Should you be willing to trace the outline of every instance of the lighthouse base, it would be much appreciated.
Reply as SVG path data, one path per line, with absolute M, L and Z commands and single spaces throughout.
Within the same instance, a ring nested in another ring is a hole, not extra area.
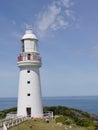
M 41 110 L 40 109 L 39 113 L 32 110 L 32 107 L 28 107 L 24 108 L 20 107 L 23 109 L 19 110 L 21 109 L 18 109 L 17 116 L 21 116 L 35 118 L 43 118 L 43 111 Z

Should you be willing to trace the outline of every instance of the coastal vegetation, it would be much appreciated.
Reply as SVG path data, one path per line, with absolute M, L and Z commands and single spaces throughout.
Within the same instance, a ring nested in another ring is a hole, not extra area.
M 34 129 L 36 130 L 39 129 L 37 130 L 41 130 L 43 129 L 48 130 L 48 128 L 52 130 L 52 124 L 54 128 L 53 130 L 57 130 L 59 126 L 63 126 L 59 128 L 59 130 L 63 130 L 63 128 L 66 129 L 64 128 L 68 129 L 70 126 L 71 130 L 98 130 L 98 116 L 96 116 L 96 115 L 85 112 L 84 111 L 72 108 L 70 108 L 63 106 L 53 106 L 47 107 L 48 106 L 44 107 L 44 111 L 53 111 L 54 115 L 54 118 L 53 119 L 49 121 L 49 124 L 45 124 L 44 120 L 29 120 L 23 123 L 18 126 L 17 126 L 13 129 L 15 130 L 16 127 L 22 127 L 24 128 L 20 130 L 24 130 L 26 124 L 29 124 L 26 126 L 30 126 L 30 124 L 34 125 Z M 15 108 L 10 108 L 12 109 L 8 109 L 6 110 L 0 111 L 0 119 L 5 118 L 7 113 L 11 112 L 15 112 L 18 110 Z M 41 129 L 37 128 L 38 127 L 39 127 L 39 125 Z M 41 127 L 45 126 L 43 127 L 45 127 L 44 129 L 42 128 Z M 46 126 L 47 126 L 48 126 L 47 129 Z M 30 128 L 26 129 L 27 130 Z M 38 124 L 38 126 L 36 125 Z M 51 129 L 50 127 L 51 125 Z M 13 130 L 12 128 L 11 130 Z M 17 128 L 16 130 L 18 130 Z
M 4 119 L 8 113 L 12 112 L 16 112 L 17 110 L 17 108 L 15 107 L 13 108 L 12 108 L 0 111 L 0 119 Z
M 56 118 L 56 122 L 62 122 L 64 124 L 74 124 L 80 126 L 87 127 L 92 126 L 97 127 L 98 123 L 98 116 L 94 115 L 95 114 L 90 114 L 86 112 L 81 111 L 83 110 L 79 110 L 71 108 L 70 108 L 63 106 L 53 106 L 51 107 L 44 107 L 44 111 L 53 111 L 54 115 L 60 115 Z

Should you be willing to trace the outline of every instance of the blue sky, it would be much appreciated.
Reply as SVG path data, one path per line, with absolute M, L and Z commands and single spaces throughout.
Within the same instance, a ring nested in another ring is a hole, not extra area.
M 37 36 L 39 40 L 39 51 L 42 58 L 43 65 L 40 70 L 41 79 L 42 95 L 45 96 L 71 96 L 98 95 L 98 14 L 97 16 L 98 8 L 98 0 L 27 0 L 10 0 L 8 1 L 4 0 L 0 0 L 0 61 L 1 59 L 0 66 L 0 97 L 16 97 L 18 92 L 18 86 L 19 70 L 17 66 L 17 56 L 19 55 L 21 48 L 21 44 L 20 40 L 24 33 L 27 25 L 32 25 L 33 31 Z

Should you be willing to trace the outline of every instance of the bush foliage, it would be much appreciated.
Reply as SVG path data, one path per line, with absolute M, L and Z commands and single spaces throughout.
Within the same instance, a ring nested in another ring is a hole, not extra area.
M 17 108 L 15 107 L 13 108 L 12 108 L 0 111 L 0 119 L 1 119 L 5 118 L 7 113 L 14 112 L 18 111 L 17 110 Z
M 83 111 L 71 108 L 70 108 L 63 106 L 52 106 L 50 107 L 44 107 L 44 110 L 47 111 L 53 111 L 54 115 L 63 115 L 59 117 L 56 119 L 56 122 L 59 122 L 57 121 L 67 124 L 65 123 L 70 124 L 73 122 L 77 125 L 80 126 L 89 127 L 90 126 L 94 126 L 97 124 L 95 123 L 96 121 L 98 125 L 98 117 L 96 116 L 95 115 L 92 119 L 91 114 L 87 113 L 88 112 L 83 112 Z M 69 117 L 69 121 L 68 119 Z

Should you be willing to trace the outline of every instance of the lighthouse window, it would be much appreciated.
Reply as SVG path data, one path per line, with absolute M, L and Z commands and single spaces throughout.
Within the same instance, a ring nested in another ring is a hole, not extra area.
M 27 84 L 30 84 L 30 81 L 27 81 Z
M 22 52 L 24 52 L 24 43 L 22 43 Z
M 31 55 L 29 53 L 28 56 L 28 60 L 30 60 Z
M 27 73 L 30 73 L 30 70 L 27 70 Z
M 27 96 L 30 96 L 30 93 L 28 93 Z

